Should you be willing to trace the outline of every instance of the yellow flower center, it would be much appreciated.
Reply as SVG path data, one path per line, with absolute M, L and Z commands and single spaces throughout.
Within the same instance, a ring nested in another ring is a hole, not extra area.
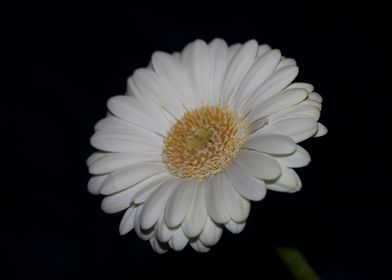
M 186 112 L 183 117 L 176 122 L 170 129 L 164 141 L 163 160 L 171 174 L 180 178 L 195 178 L 203 180 L 222 172 L 229 166 L 231 162 L 239 153 L 248 135 L 248 126 L 243 119 L 238 116 L 237 113 L 231 110 L 226 106 L 203 106 L 194 110 Z

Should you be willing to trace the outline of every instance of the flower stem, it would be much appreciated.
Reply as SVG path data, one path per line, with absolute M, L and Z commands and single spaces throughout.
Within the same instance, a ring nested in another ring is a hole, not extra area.
M 274 248 L 276 252 L 286 266 L 293 275 L 295 279 L 300 280 L 320 280 L 320 278 L 312 268 L 306 260 L 299 250 L 294 247 L 280 246 L 275 246 Z

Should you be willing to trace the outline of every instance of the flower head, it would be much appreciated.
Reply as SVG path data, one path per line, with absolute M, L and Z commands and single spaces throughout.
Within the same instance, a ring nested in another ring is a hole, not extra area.
M 328 131 L 319 121 L 322 97 L 313 90 L 313 86 L 305 83 L 292 83 L 299 71 L 294 60 L 281 56 L 280 51 L 272 49 L 267 45 L 260 45 L 254 40 L 228 47 L 222 39 L 216 39 L 208 44 L 200 39 L 187 45 L 181 53 L 154 52 L 149 67 L 136 70 L 128 80 L 127 95 L 111 97 L 108 102 L 109 115 L 97 123 L 90 143 L 98 150 L 87 161 L 92 177 L 87 185 L 90 193 L 106 195 L 102 202 L 102 209 L 109 214 L 125 210 L 120 226 L 120 233 L 125 234 L 134 229 L 140 238 L 148 240 L 156 252 L 163 253 L 169 249 L 181 250 L 189 243 L 196 251 L 205 252 L 219 240 L 224 228 L 234 233 L 242 232 L 250 210 L 250 201 L 263 200 L 267 189 L 284 192 L 297 192 L 301 187 L 301 181 L 293 168 L 302 167 L 310 163 L 310 156 L 298 143 L 312 137 L 322 136 Z

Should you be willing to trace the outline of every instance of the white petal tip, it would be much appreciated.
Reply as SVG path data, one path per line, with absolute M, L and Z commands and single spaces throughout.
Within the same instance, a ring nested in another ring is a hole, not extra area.
M 324 124 L 318 123 L 318 129 L 315 135 L 313 136 L 316 137 L 320 137 L 326 135 L 328 133 L 328 129 L 323 125 Z
M 244 227 L 245 229 L 246 222 L 240 223 L 236 223 L 233 221 L 228 222 L 230 223 L 225 224 L 225 226 L 228 230 L 234 234 L 238 234 L 243 231 Z

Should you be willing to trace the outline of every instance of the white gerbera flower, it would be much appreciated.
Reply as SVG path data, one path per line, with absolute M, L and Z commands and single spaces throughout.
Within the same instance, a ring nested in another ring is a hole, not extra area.
M 263 200 L 267 189 L 285 192 L 297 192 L 301 187 L 301 180 L 292 168 L 302 167 L 310 163 L 310 156 L 298 143 L 308 138 L 324 135 L 328 130 L 318 122 L 320 114 L 322 97 L 314 91 L 312 85 L 304 83 L 292 83 L 298 72 L 295 60 L 282 57 L 280 51 L 258 43 L 254 40 L 228 47 L 222 39 L 216 39 L 208 44 L 200 39 L 191 43 L 180 53 L 154 52 L 149 67 L 136 70 L 128 80 L 128 90 L 125 96 L 114 96 L 108 100 L 109 115 L 96 124 L 91 143 L 98 151 L 87 160 L 90 173 L 94 175 L 88 183 L 90 193 L 106 195 L 102 202 L 103 211 L 113 213 L 125 210 L 120 226 L 120 234 L 125 234 L 134 229 L 140 238 L 149 240 L 154 250 L 162 254 L 170 247 L 175 250 L 181 250 L 189 243 L 196 251 L 206 252 L 220 239 L 224 226 L 234 234 L 243 231 L 250 209 L 250 201 Z

